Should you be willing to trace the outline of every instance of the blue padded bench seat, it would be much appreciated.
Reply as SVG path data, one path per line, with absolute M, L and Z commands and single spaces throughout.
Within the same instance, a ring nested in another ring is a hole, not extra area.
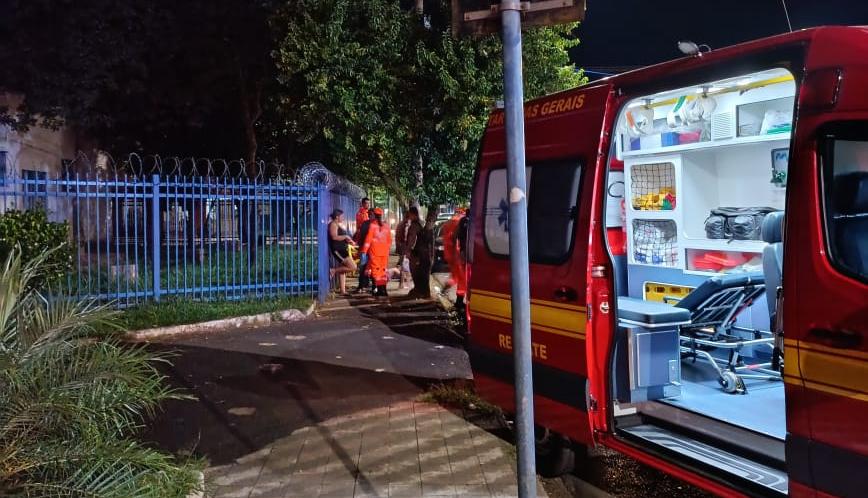
M 618 319 L 624 324 L 639 325 L 649 329 L 675 326 L 689 324 L 691 320 L 691 314 L 689 310 L 664 303 L 626 297 L 618 297 Z

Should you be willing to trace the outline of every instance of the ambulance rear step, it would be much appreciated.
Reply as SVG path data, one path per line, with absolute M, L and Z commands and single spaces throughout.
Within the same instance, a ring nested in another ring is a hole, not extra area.
M 643 424 L 630 427 L 621 428 L 620 432 L 633 441 L 661 456 L 683 462 L 685 457 L 690 460 L 690 466 L 709 474 L 722 478 L 728 483 L 734 485 L 738 482 L 744 483 L 744 488 L 760 495 L 785 496 L 788 491 L 788 478 L 785 472 L 713 446 L 662 427 L 648 424 Z

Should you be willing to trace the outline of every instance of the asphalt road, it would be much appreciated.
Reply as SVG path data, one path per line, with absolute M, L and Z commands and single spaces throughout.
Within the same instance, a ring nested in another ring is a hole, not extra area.
M 453 332 L 445 314 L 435 303 L 395 299 L 385 303 L 363 298 L 331 303 L 308 320 L 259 328 L 177 337 L 149 345 L 156 350 L 176 352 L 173 366 L 167 366 L 164 371 L 174 385 L 195 396 L 197 401 L 172 401 L 148 427 L 146 437 L 163 449 L 206 457 L 212 465 L 226 464 L 308 424 L 404 400 L 416 399 L 431 384 L 466 382 L 472 376 L 461 338 Z M 615 496 L 692 498 L 708 495 L 614 452 L 595 452 L 575 476 L 546 481 L 546 489 L 553 497 L 593 496 L 589 483 Z M 489 425 L 491 431 L 508 440 L 508 432 Z

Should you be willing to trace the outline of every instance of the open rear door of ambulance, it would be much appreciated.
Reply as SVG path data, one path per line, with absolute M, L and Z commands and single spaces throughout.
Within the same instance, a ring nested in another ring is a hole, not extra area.
M 784 231 L 785 256 L 783 284 L 784 352 L 788 429 L 786 444 L 791 496 L 864 496 L 868 491 L 868 299 L 868 91 L 868 29 L 831 29 L 819 32 L 808 50 L 806 77 L 801 90 L 799 123 L 796 132 L 796 148 L 790 168 L 790 187 Z
M 763 261 L 768 249 L 782 248 L 783 267 L 780 284 L 769 277 L 774 273 L 760 272 L 763 286 L 778 286 L 776 311 L 764 315 L 774 323 L 756 329 L 755 344 L 772 347 L 763 334 L 781 333 L 771 363 L 757 363 L 757 372 L 775 370 L 764 385 L 755 384 L 740 393 L 726 385 L 723 368 L 711 405 L 731 414 L 730 405 L 758 400 L 745 411 L 758 419 L 767 413 L 780 419 L 780 434 L 769 434 L 749 424 L 749 418 L 705 411 L 681 394 L 669 395 L 664 388 L 637 400 L 620 394 L 619 384 L 640 385 L 632 376 L 667 377 L 682 393 L 682 369 L 699 356 L 684 331 L 699 315 L 694 310 L 684 319 L 652 322 L 661 307 L 646 295 L 625 294 L 605 228 L 606 196 L 614 168 L 614 158 L 598 170 L 589 238 L 587 309 L 589 320 L 587 335 L 590 418 L 596 441 L 721 496 L 864 496 L 868 485 L 868 333 L 868 92 L 868 29 L 835 27 L 809 30 L 729 48 L 613 79 L 617 120 L 631 107 L 678 106 L 678 95 L 702 95 L 717 87 L 719 103 L 749 95 L 748 91 L 728 92 L 727 85 L 767 89 L 789 83 L 794 92 L 787 97 L 794 115 L 792 136 L 783 144 L 741 146 L 737 137 L 713 157 L 711 151 L 692 152 L 706 145 L 626 153 L 624 178 L 630 191 L 630 158 L 658 163 L 674 162 L 686 176 L 689 166 L 699 171 L 733 171 L 744 165 L 763 173 L 763 179 L 749 179 L 757 186 L 774 177 L 776 154 L 783 155 L 787 171 L 786 197 L 771 220 L 783 220 L 783 243 L 761 240 Z M 685 264 L 684 254 L 697 240 L 682 236 L 692 219 L 700 226 L 714 205 L 695 209 L 687 204 L 702 197 L 678 192 L 680 210 L 694 209 L 696 216 L 646 213 L 643 217 L 672 218 L 679 222 L 679 274 L 703 279 L 691 288 L 733 273 L 696 271 Z M 641 365 L 643 346 L 652 351 L 655 336 L 667 340 L 665 364 Z M 631 319 L 619 306 L 620 296 L 633 303 L 648 320 Z M 772 407 L 761 394 L 765 386 L 785 394 Z M 677 331 L 674 349 L 670 338 L 658 333 L 637 337 L 643 330 L 667 332 L 660 324 Z M 731 363 L 729 371 L 751 376 L 742 363 Z M 747 304 L 755 316 L 763 310 L 758 297 Z M 748 192 L 745 182 L 733 181 L 731 192 Z M 627 275 L 637 282 L 646 280 L 643 273 Z M 776 363 L 782 348 L 783 375 Z M 706 361 L 704 373 L 715 372 Z M 776 138 L 761 137 L 767 144 Z M 637 151 L 622 144 L 622 150 Z

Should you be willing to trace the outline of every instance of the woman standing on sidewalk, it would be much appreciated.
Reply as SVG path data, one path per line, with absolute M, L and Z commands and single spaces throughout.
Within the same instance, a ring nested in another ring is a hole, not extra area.
M 343 211 L 339 209 L 334 209 L 330 216 L 330 222 L 328 226 L 329 240 L 328 240 L 330 252 L 338 263 L 339 265 L 330 269 L 330 280 L 339 274 L 340 280 L 340 294 L 346 294 L 346 273 L 356 271 L 356 266 L 349 253 L 349 246 L 356 244 L 341 224 L 343 220 Z

